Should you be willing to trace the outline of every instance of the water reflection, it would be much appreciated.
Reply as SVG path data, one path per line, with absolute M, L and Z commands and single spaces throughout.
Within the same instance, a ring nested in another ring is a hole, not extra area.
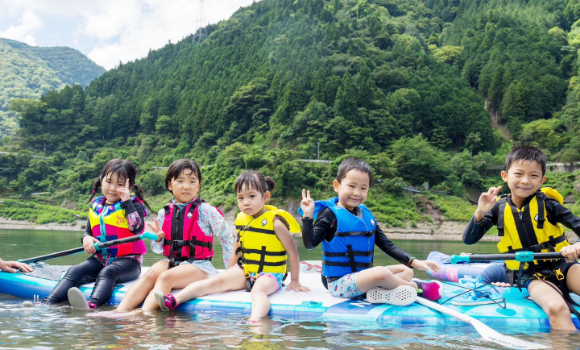
M 397 326 L 380 324 L 354 324 L 347 322 L 318 322 L 306 321 L 298 322 L 282 319 L 268 319 L 258 324 L 243 323 L 246 317 L 203 314 L 194 316 L 186 313 L 136 312 L 117 315 L 72 310 L 69 306 L 21 308 L 22 300 L 0 294 L 0 349 L 190 349 L 194 348 L 229 349 L 377 349 L 381 348 L 416 349 L 505 349 L 496 344 L 485 342 L 472 327 Z M 0 243 L 0 256 L 8 261 L 76 247 L 80 245 L 80 233 L 70 232 L 7 231 L 2 229 Z M 496 250 L 495 243 L 483 243 L 468 247 L 460 242 L 412 241 L 395 241 L 398 245 L 411 254 L 424 259 L 430 251 L 437 250 L 447 253 L 455 253 L 466 250 L 476 253 L 490 253 Z M 528 334 L 525 329 L 497 329 L 497 331 L 530 341 L 548 345 L 555 349 L 580 350 L 580 333 L 542 333 Z M 320 260 L 321 254 L 320 249 L 307 251 L 297 238 L 300 256 L 304 260 Z M 83 254 L 51 261 L 57 264 L 76 264 L 87 258 Z M 394 264 L 393 260 L 378 252 L 376 256 L 377 264 Z M 160 258 L 157 254 L 147 254 L 144 265 L 149 266 Z M 100 311 L 113 310 L 110 306 Z M 221 256 L 221 251 L 217 251 L 215 256 Z

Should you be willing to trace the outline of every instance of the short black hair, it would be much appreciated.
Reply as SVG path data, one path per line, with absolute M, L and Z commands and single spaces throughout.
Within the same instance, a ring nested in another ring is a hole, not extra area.
M 506 157 L 505 167 L 505 171 L 508 172 L 511 166 L 517 161 L 526 161 L 531 162 L 536 161 L 541 165 L 542 171 L 542 176 L 545 175 L 546 169 L 546 156 L 541 150 L 536 147 L 528 145 L 521 145 L 513 148 Z
M 342 180 L 350 170 L 357 170 L 364 173 L 368 174 L 369 178 L 369 186 L 372 180 L 372 169 L 370 165 L 366 162 L 360 159 L 356 158 L 350 158 L 343 161 L 340 165 L 338 170 L 336 179 L 340 184 Z
M 187 169 L 190 169 L 197 178 L 200 183 L 202 182 L 202 178 L 201 171 L 199 165 L 195 161 L 188 159 L 180 159 L 173 162 L 169 167 L 167 172 L 165 181 L 166 185 L 166 189 L 170 190 L 169 189 L 169 185 L 173 179 L 177 179 L 182 172 Z
M 253 189 L 257 191 L 263 195 L 268 191 L 272 192 L 276 186 L 275 181 L 269 176 L 264 176 L 261 172 L 253 170 L 249 170 L 242 173 L 238 178 L 235 185 L 235 189 L 236 193 L 241 192 L 244 187 L 249 189 Z

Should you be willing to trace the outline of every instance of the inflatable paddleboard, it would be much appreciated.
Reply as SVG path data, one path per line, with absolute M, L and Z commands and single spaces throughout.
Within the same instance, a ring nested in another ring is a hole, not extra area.
M 299 293 L 283 289 L 270 296 L 271 306 L 271 316 L 295 320 L 335 321 L 354 323 L 373 323 L 393 325 L 419 325 L 472 327 L 466 323 L 416 303 L 409 306 L 396 306 L 385 304 L 372 304 L 361 298 L 352 300 L 334 297 L 322 286 L 320 273 L 301 273 L 300 282 L 311 289 L 310 293 Z M 527 290 L 520 291 L 516 288 L 498 288 L 505 298 L 505 309 L 497 304 L 466 306 L 453 305 L 448 301 L 456 295 L 466 292 L 464 288 L 456 283 L 444 283 L 445 293 L 440 302 L 446 307 L 475 318 L 493 328 L 520 328 L 530 331 L 550 330 L 547 316 L 535 303 L 528 299 Z M 41 300 L 49 294 L 70 266 L 43 265 L 35 267 L 35 271 L 30 274 L 0 272 L 0 292 L 32 301 L 37 296 Z M 235 315 L 249 315 L 251 305 L 250 294 L 242 290 L 210 295 L 186 302 L 177 308 L 177 312 Z M 133 283 L 126 283 L 117 286 L 107 305 L 116 306 Z M 88 300 L 94 285 L 85 285 L 80 288 Z M 574 315 L 573 320 L 576 326 L 580 328 L 580 323 Z M 143 268 L 142 273 L 146 272 L 148 268 Z M 315 262 L 308 263 L 315 266 Z

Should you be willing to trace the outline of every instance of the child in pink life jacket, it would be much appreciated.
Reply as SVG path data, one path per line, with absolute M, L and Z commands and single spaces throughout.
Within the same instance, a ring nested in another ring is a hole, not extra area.
M 124 238 L 141 234 L 145 228 L 144 219 L 146 212 L 143 204 L 148 206 L 144 199 L 143 191 L 135 183 L 136 169 L 130 162 L 118 159 L 113 159 L 106 163 L 97 180 L 94 182 L 88 221 L 85 232 L 81 238 L 86 253 L 92 255 L 84 262 L 72 267 L 58 284 L 49 296 L 44 299 L 43 303 L 51 304 L 61 302 L 67 299 L 67 293 L 73 307 L 86 308 L 96 308 L 106 303 L 110 297 L 117 283 L 123 283 L 136 279 L 140 275 L 143 257 L 147 250 L 143 241 L 138 241 L 119 245 L 97 252 L 94 247 L 94 243 Z M 96 282 L 88 303 L 77 287 L 83 284 Z M 103 195 L 92 200 L 100 188 Z M 130 191 L 135 190 L 136 196 L 131 196 Z
M 214 242 L 213 235 L 217 235 L 220 239 L 223 250 L 224 263 L 227 267 L 234 243 L 234 238 L 220 211 L 198 197 L 202 181 L 201 171 L 197 163 L 188 159 L 180 159 L 171 164 L 166 175 L 166 188 L 175 196 L 164 208 L 160 210 L 154 226 L 148 225 L 159 238 L 156 242 L 152 242 L 153 251 L 166 257 L 152 266 L 127 292 L 117 310 L 128 310 L 133 309 L 143 302 L 142 309 L 147 312 L 159 308 L 152 292 L 159 291 L 166 295 L 173 289 L 181 289 L 193 282 L 206 279 L 218 273 L 211 261 L 214 254 L 213 247 Z

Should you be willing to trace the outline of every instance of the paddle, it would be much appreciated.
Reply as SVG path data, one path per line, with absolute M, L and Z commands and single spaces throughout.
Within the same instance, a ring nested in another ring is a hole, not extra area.
M 495 254 L 467 255 L 461 256 L 455 255 L 451 256 L 450 260 L 451 264 L 456 264 L 462 262 L 489 261 L 498 260 L 515 260 L 519 262 L 529 262 L 534 260 L 543 259 L 564 259 L 566 258 L 557 252 L 547 253 L 536 253 L 528 251 L 522 251 L 520 252 L 504 254 Z
M 545 349 L 550 347 L 544 345 L 527 342 L 510 336 L 504 335 L 494 330 L 480 321 L 476 319 L 456 311 L 443 306 L 420 297 L 418 297 L 415 302 L 444 314 L 451 316 L 470 324 L 475 328 L 484 339 L 507 347 L 518 349 Z
M 115 240 L 104 242 L 95 243 L 94 246 L 96 250 L 100 250 L 100 249 L 118 245 L 138 241 L 146 238 L 152 240 L 157 240 L 158 236 L 155 234 L 150 232 L 146 232 L 142 234 Z M 22 259 L 18 262 L 29 263 L 33 263 L 46 260 L 80 253 L 84 251 L 84 247 L 75 248 L 67 250 L 53 253 L 46 255 L 31 258 L 27 259 Z

